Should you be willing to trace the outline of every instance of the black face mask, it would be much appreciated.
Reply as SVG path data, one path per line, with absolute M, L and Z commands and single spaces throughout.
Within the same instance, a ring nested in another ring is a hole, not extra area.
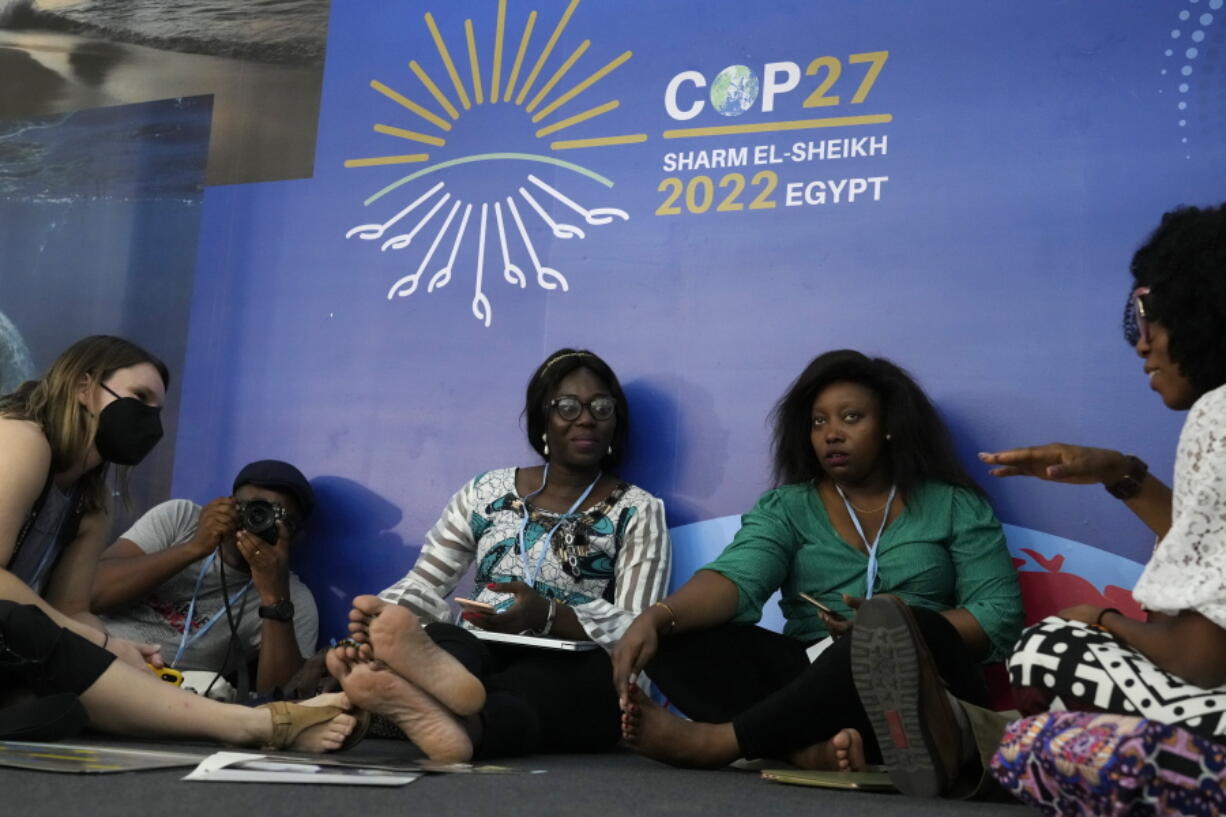
M 120 465 L 130 466 L 139 464 L 163 436 L 163 430 L 160 418 L 160 408 L 150 407 L 133 397 L 121 397 L 103 384 L 99 385 L 117 398 L 100 411 L 95 439 L 95 447 L 104 460 Z

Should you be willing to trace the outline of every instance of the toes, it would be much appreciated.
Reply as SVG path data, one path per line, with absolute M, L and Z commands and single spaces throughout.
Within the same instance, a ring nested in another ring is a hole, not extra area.
M 338 680 L 342 680 L 349 674 L 349 666 L 346 648 L 341 647 L 329 651 L 325 657 L 325 665 L 332 676 Z
M 377 616 L 379 613 L 388 603 L 377 596 L 371 595 L 363 595 L 353 598 L 353 604 L 354 612 L 359 612 L 367 616 Z

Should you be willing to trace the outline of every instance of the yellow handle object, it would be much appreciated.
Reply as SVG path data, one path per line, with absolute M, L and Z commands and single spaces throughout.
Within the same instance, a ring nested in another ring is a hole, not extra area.
M 181 672 L 175 669 L 168 667 L 159 668 L 152 665 L 148 664 L 149 669 L 161 680 L 175 686 L 181 686 L 183 682 L 183 676 Z

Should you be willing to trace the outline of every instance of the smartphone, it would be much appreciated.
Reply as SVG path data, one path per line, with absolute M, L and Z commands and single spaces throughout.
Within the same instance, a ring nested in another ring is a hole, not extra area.
M 804 600 L 815 606 L 820 610 L 831 616 L 841 620 L 843 616 L 822 602 L 811 596 L 799 591 L 798 595 Z
M 454 601 L 467 611 L 493 614 L 497 611 L 494 605 L 466 598 L 459 597 L 455 597 Z

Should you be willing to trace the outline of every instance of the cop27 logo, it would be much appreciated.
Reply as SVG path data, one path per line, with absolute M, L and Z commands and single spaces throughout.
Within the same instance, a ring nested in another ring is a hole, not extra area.
M 421 57 L 435 68 L 431 72 L 415 58 L 407 64 L 415 79 L 370 80 L 370 88 L 386 99 L 389 124 L 374 123 L 375 132 L 413 145 L 410 152 L 347 159 L 344 167 L 360 169 L 414 166 L 413 171 L 387 182 L 363 201 L 385 220 L 356 225 L 346 232 L 347 240 L 370 242 L 382 252 L 408 252 L 408 272 L 389 286 L 387 299 L 406 298 L 419 290 L 424 276 L 427 294 L 451 285 L 462 264 L 474 272 L 471 312 L 486 328 L 492 324 L 494 288 L 570 290 L 565 271 L 549 266 L 531 235 L 543 225 L 554 239 L 583 240 L 596 229 L 630 218 L 627 211 L 600 205 L 600 194 L 613 187 L 612 180 L 568 158 L 571 151 L 647 141 L 646 133 L 559 138 L 567 129 L 586 124 L 578 133 L 589 133 L 621 104 L 616 98 L 588 108 L 599 96 L 600 82 L 633 56 L 628 50 L 605 62 L 585 56 L 592 42 L 584 39 L 559 63 L 574 39 L 564 35 L 581 0 L 571 0 L 548 34 L 537 37 L 538 11 L 531 11 L 520 25 L 508 20 L 506 0 L 499 0 L 496 19 L 482 38 L 472 18 L 464 21 L 463 32 L 444 32 L 430 12 L 423 19 L 436 53 Z M 487 162 L 475 184 L 472 174 L 457 185 L 458 167 Z M 517 136 L 521 150 L 507 149 Z M 464 133 L 467 119 L 474 129 Z

